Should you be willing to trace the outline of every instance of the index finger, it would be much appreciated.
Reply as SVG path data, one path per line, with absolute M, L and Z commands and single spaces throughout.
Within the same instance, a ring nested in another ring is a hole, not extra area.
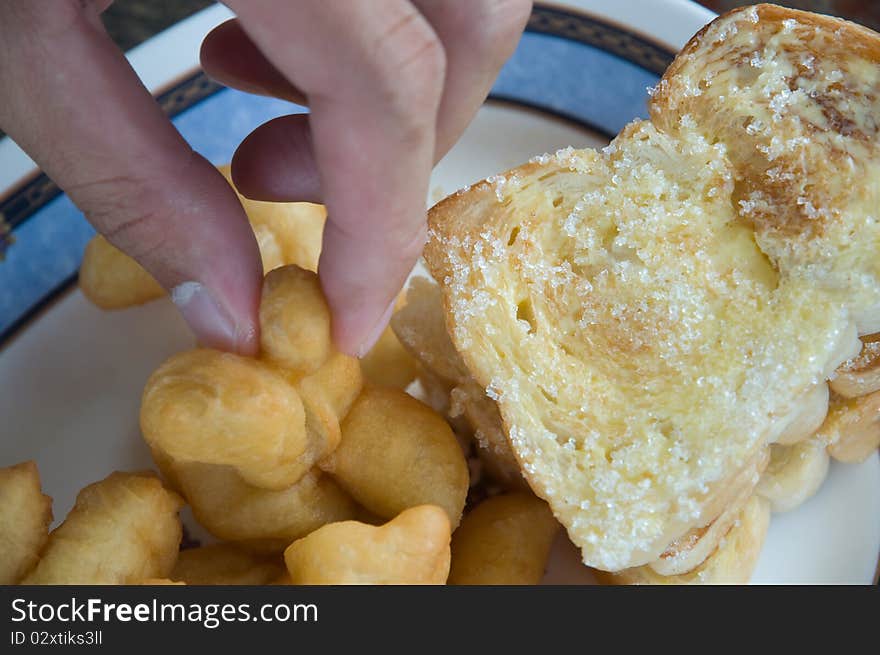
M 308 96 L 316 161 L 328 216 L 320 265 L 322 285 L 333 313 L 333 331 L 337 345 L 346 352 L 363 355 L 382 330 L 396 295 L 421 252 L 426 237 L 425 202 L 433 159 L 435 128 L 444 79 L 445 57 L 439 39 L 419 11 L 405 0 L 384 1 L 381 13 L 369 0 L 353 0 L 346 3 L 311 0 L 294 4 L 238 0 L 229 3 L 238 14 L 243 28 L 274 66 Z

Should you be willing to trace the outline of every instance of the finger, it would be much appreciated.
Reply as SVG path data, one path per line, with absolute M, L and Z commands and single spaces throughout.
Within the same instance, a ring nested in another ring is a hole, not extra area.
M 94 8 L 74 1 L 17 0 L 0 3 L 0 85 L 4 98 L 0 106 L 0 124 L 70 196 L 88 219 L 116 245 L 139 261 L 168 290 L 203 344 L 250 353 L 255 353 L 258 335 L 256 318 L 262 270 L 255 240 L 233 190 L 207 161 L 193 153 L 163 114 L 101 27 Z
M 513 53 L 531 12 L 531 0 L 412 0 L 442 41 L 446 57 L 446 74 L 443 94 L 439 110 L 434 159 L 438 161 L 454 145 L 486 98 L 502 66 Z
M 85 9 L 87 5 L 91 5 L 92 9 L 98 14 L 103 13 L 107 9 L 113 4 L 114 0 L 81 0 L 81 4 Z
M 328 213 L 320 265 L 322 284 L 333 313 L 333 332 L 340 349 L 362 355 L 382 332 L 388 309 L 422 249 L 425 238 L 425 199 L 433 158 L 437 111 L 441 95 L 445 63 L 441 44 L 427 22 L 412 5 L 402 0 L 386 1 L 378 13 L 370 0 L 354 0 L 342 3 L 313 0 L 283 5 L 265 0 L 229 1 L 251 39 L 281 73 L 308 96 L 312 113 L 310 119 L 321 188 Z
M 207 74 L 215 80 L 227 86 L 251 93 L 285 99 L 300 104 L 307 104 L 304 94 L 287 80 L 263 55 L 246 34 L 236 19 L 231 19 L 214 28 L 204 39 L 201 46 L 200 57 L 202 67 Z
M 299 114 L 274 119 L 257 128 L 238 146 L 232 161 L 232 175 L 235 184 L 240 193 L 250 198 L 268 201 L 301 201 L 319 203 L 323 202 L 318 171 L 312 144 L 309 115 Z
M 443 42 L 447 62 L 443 93 L 438 114 L 434 161 L 438 161 L 458 139 L 486 97 L 501 67 L 514 50 L 530 13 L 531 0 L 417 0 L 416 4 Z M 272 122 L 257 129 L 235 152 L 234 169 L 238 171 L 236 182 L 244 195 L 255 199 L 281 201 L 306 200 L 320 202 L 313 185 L 316 180 L 314 155 L 305 148 L 312 143 L 302 131 L 305 123 L 299 120 Z M 246 54 L 243 59 L 249 62 L 248 66 L 240 65 L 233 53 L 239 48 L 248 53 L 257 48 L 236 24 L 235 37 L 227 40 L 223 48 L 225 59 L 212 55 L 214 62 L 210 65 L 227 67 L 223 74 L 213 74 L 243 90 L 274 88 L 269 94 L 281 97 L 283 83 L 276 80 L 281 74 L 261 55 Z

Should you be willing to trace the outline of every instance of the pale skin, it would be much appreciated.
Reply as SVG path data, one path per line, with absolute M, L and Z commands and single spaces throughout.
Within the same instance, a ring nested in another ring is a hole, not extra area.
M 431 167 L 457 140 L 485 98 L 502 64 L 512 54 L 530 13 L 531 0 L 227 0 L 236 18 L 217 27 L 202 43 L 201 58 L 205 72 L 222 83 L 249 92 L 295 100 L 309 106 L 311 114 L 281 117 L 259 127 L 239 145 L 232 162 L 233 179 L 243 195 L 262 200 L 323 202 L 329 210 L 319 268 L 321 283 L 333 315 L 333 337 L 341 351 L 360 356 L 367 352 L 388 322 L 395 298 L 426 241 L 425 203 Z M 98 231 L 139 262 L 168 290 L 202 344 L 245 354 L 256 354 L 259 341 L 258 307 L 262 272 L 257 246 L 240 204 L 220 174 L 183 141 L 105 32 L 98 17 L 113 0 L 3 0 L 0 9 L 0 125 L 72 199 Z

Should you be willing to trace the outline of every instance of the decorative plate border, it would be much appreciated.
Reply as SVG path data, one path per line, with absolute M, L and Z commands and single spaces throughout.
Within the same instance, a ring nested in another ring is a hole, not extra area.
M 526 28 L 526 32 L 557 37 L 594 47 L 628 61 L 656 75 L 662 75 L 675 56 L 674 49 L 608 21 L 578 9 L 536 3 Z M 62 193 L 55 183 L 42 172 L 38 172 L 5 193 L 0 199 L 0 266 L 2 266 L 4 252 L 15 240 L 14 230 L 43 207 Z M 225 88 L 207 77 L 201 70 L 178 80 L 154 95 L 158 104 L 169 117 L 174 117 Z M 0 333 L 0 353 L 12 338 L 76 284 L 78 274 L 73 274 L 62 281 Z M 491 93 L 490 99 L 526 108 L 569 121 L 611 137 L 608 131 L 562 112 L 502 94 Z M 880 585 L 880 559 L 873 584 Z
M 13 230 L 49 202 L 63 193 L 55 183 L 45 173 L 37 173 L 34 177 L 14 190 L 4 199 L 0 201 L 0 237 L 10 237 Z M 200 71 L 176 83 L 156 96 L 157 103 L 169 117 L 173 117 L 225 88 L 207 77 Z M 5 250 L 0 242 L 0 259 Z
M 627 60 L 657 75 L 661 76 L 676 54 L 671 49 L 590 15 L 573 10 L 536 3 L 525 31 L 553 36 L 593 46 Z M 50 201 L 62 193 L 55 183 L 43 173 L 37 173 L 33 178 L 9 192 L 5 198 L 0 200 L 0 261 L 6 246 L 11 242 L 15 228 Z M 158 104 L 168 116 L 173 117 L 225 88 L 199 71 L 158 94 L 156 98 Z M 547 113 L 556 113 L 549 109 L 539 108 Z M 519 105 L 530 106 L 519 100 L 515 100 Z M 505 96 L 497 99 L 511 101 Z M 564 118 L 572 120 L 569 116 L 558 114 Z
M 676 54 L 672 49 L 581 10 L 536 3 L 525 32 L 550 36 L 591 46 L 635 65 L 654 75 L 660 75 Z M 63 192 L 44 173 L 38 172 L 0 198 L 0 267 L 5 252 L 14 241 L 16 229 Z M 226 88 L 211 80 L 200 70 L 176 81 L 155 95 L 157 102 L 166 114 L 172 118 Z M 15 335 L 76 283 L 77 275 L 73 274 L 62 280 L 50 291 L 45 294 L 0 333 L 0 350 Z M 571 121 L 597 132 L 613 137 L 609 131 L 561 111 L 500 92 L 490 94 L 490 99 L 514 104 Z
M 662 75 L 677 54 L 671 49 L 634 32 L 608 22 L 563 8 L 544 4 L 536 4 L 526 27 L 527 32 L 552 35 L 596 47 L 630 61 L 658 75 Z

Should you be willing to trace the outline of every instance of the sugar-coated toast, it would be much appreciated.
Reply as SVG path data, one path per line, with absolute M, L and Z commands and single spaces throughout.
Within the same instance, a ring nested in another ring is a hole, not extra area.
M 498 404 L 510 445 L 531 488 L 549 503 L 590 566 L 613 572 L 652 563 L 674 541 L 717 518 L 729 503 L 759 482 L 757 465 L 841 363 L 860 352 L 859 335 L 880 332 L 880 35 L 844 21 L 763 4 L 725 14 L 695 36 L 671 65 L 650 99 L 651 120 L 632 123 L 603 151 L 569 149 L 546 155 L 452 195 L 431 209 L 426 263 L 443 290 L 448 332 L 471 375 Z

